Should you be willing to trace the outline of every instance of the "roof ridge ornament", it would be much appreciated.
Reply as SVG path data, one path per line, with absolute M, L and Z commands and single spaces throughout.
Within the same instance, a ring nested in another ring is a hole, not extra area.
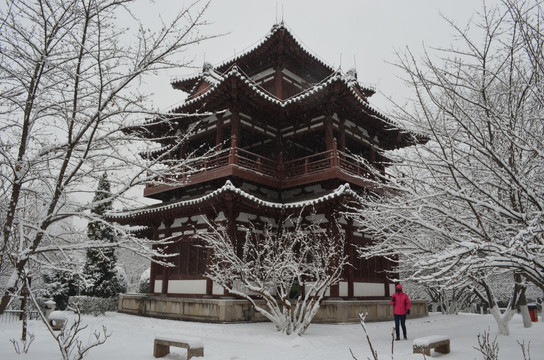
M 214 67 L 210 62 L 204 61 L 202 69 L 203 74 L 204 73 L 209 73 L 209 72 L 214 70 Z
M 233 73 L 239 75 L 240 73 L 240 69 L 239 67 L 235 62 L 230 69 L 229 73 Z
M 278 30 L 282 29 L 286 29 L 285 22 L 284 24 L 283 18 L 281 21 L 274 24 L 273 25 L 271 29 L 271 33 L 273 33 Z
M 356 68 L 351 68 L 347 70 L 346 75 L 348 78 L 352 79 L 357 80 L 357 72 Z

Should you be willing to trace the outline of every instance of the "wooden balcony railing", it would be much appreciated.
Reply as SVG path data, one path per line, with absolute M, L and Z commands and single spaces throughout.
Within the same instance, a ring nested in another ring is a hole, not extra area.
M 371 176 L 361 163 L 354 157 L 335 149 L 285 162 L 279 162 L 257 154 L 238 148 L 232 148 L 219 151 L 211 155 L 186 162 L 181 169 L 176 170 L 176 175 L 172 175 L 165 179 L 159 179 L 155 184 L 147 185 L 144 195 L 149 196 L 168 190 L 174 187 L 181 187 L 227 176 L 234 174 L 233 169 L 239 170 L 236 175 L 257 181 L 268 185 L 282 188 L 334 177 L 342 177 L 347 181 L 367 183 Z

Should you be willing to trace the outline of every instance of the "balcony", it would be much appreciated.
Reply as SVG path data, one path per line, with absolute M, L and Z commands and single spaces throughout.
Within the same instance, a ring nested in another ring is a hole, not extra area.
M 284 162 L 279 162 L 239 148 L 232 148 L 222 150 L 204 158 L 198 158 L 186 163 L 186 172 L 181 171 L 182 175 L 159 180 L 156 184 L 149 184 L 144 191 L 144 197 L 155 197 L 159 194 L 171 190 L 226 177 L 236 177 L 277 189 L 282 189 L 334 179 L 354 184 L 362 187 L 375 188 L 371 180 L 372 178 L 368 172 L 355 157 L 335 149 L 293 160 Z

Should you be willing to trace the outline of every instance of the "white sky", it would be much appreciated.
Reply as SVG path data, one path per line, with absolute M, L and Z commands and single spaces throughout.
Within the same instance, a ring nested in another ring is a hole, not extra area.
M 463 27 L 483 8 L 483 2 L 479 0 L 336 0 L 332 1 L 302 0 L 281 1 L 271 0 L 213 0 L 205 18 L 212 24 L 207 29 L 208 34 L 227 34 L 219 38 L 206 41 L 189 49 L 185 55 L 195 60 L 195 65 L 200 69 L 204 61 L 217 65 L 256 44 L 270 31 L 273 24 L 282 19 L 305 47 L 327 63 L 336 67 L 340 65 L 345 72 L 356 64 L 359 82 L 376 87 L 377 93 L 370 100 L 372 105 L 385 112 L 390 105 L 383 95 L 391 97 L 400 104 L 408 94 L 398 77 L 401 73 L 389 62 L 395 62 L 395 50 L 403 50 L 408 46 L 412 52 L 421 53 L 422 45 L 429 47 L 447 47 L 452 41 L 453 30 L 439 14 L 445 15 Z M 169 83 L 172 78 L 196 74 L 198 69 L 180 69 L 174 72 L 158 76 L 148 82 L 148 90 L 154 92 L 153 105 L 163 111 L 183 101 L 183 92 L 172 90 Z M 152 20 L 155 12 L 159 12 L 166 19 L 183 5 L 183 0 L 156 0 L 153 5 L 147 0 L 142 0 L 142 12 L 148 21 Z M 488 0 L 486 4 L 497 4 L 501 0 Z

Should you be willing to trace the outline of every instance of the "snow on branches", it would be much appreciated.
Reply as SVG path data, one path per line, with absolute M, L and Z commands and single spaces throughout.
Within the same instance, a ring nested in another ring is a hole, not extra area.
M 542 28 L 543 13 L 540 2 L 507 1 L 499 8 L 484 8 L 476 26 L 481 32 L 473 32 L 449 22 L 459 36 L 451 48 L 426 51 L 423 59 L 416 59 L 409 51 L 399 55 L 399 66 L 405 73 L 415 96 L 409 106 L 399 106 L 394 117 L 416 133 L 424 134 L 429 140 L 426 144 L 386 154 L 393 162 L 387 170 L 394 178 L 385 183 L 395 194 L 368 198 L 352 214 L 361 229 L 375 240 L 372 246 L 359 249 L 362 257 L 383 256 L 400 261 L 402 269 L 412 280 L 441 289 L 471 289 L 492 308 L 498 308 L 491 279 L 507 274 L 522 276 L 511 283 L 517 286 L 504 319 L 509 317 L 508 311 L 524 303 L 524 288 L 529 282 L 544 290 L 544 242 L 542 230 L 542 215 L 544 207 L 544 129 L 542 121 L 544 117 L 542 51 L 544 43 Z M 509 329 L 500 326 L 503 334 Z
M 222 286 L 230 293 L 248 299 L 258 312 L 275 324 L 278 331 L 288 334 L 295 333 L 302 336 L 318 310 L 322 299 L 332 285 L 336 284 L 341 278 L 343 270 L 347 263 L 347 258 L 344 254 L 344 235 L 338 229 L 326 228 L 314 219 L 307 221 L 301 215 L 296 219 L 288 218 L 279 228 L 268 223 L 259 228 L 253 225 L 244 229 L 246 238 L 238 239 L 229 236 L 226 226 L 211 226 L 208 232 L 199 233 L 199 237 L 212 252 L 207 274 L 209 278 Z M 264 304 L 255 299 L 264 299 Z

